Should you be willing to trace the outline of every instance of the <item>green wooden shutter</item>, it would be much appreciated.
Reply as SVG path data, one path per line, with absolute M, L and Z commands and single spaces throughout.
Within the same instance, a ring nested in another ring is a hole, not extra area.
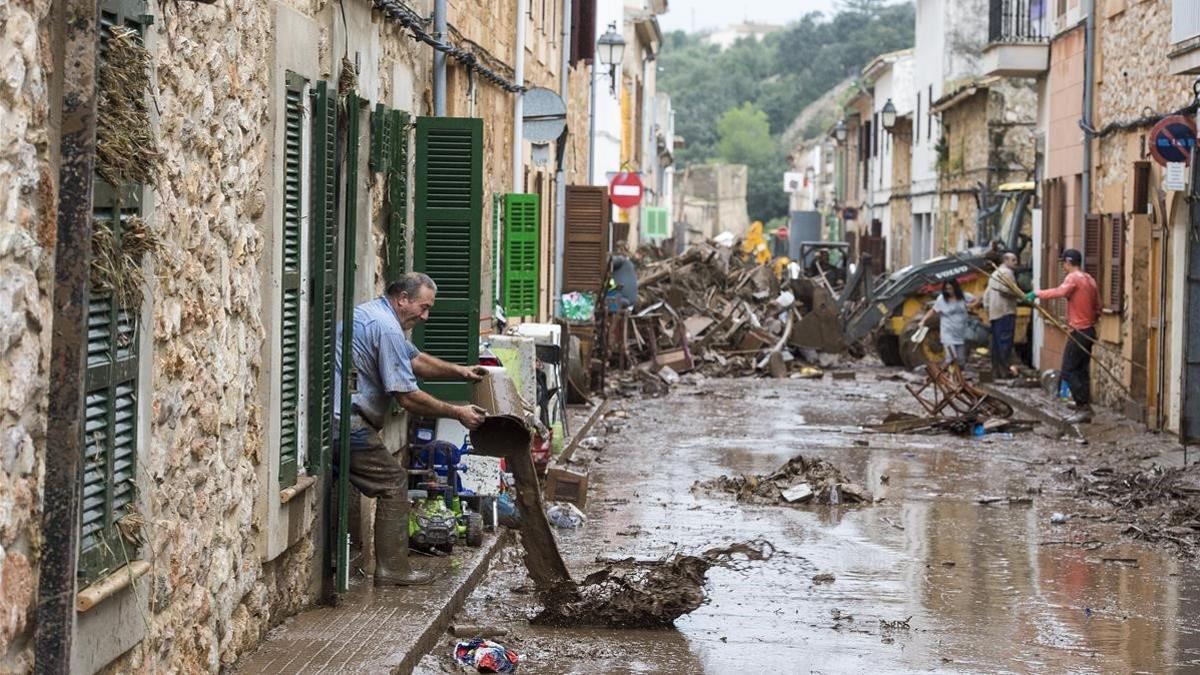
M 312 281 L 312 292 L 309 319 L 309 401 L 307 471 L 314 475 L 328 467 L 332 457 L 334 376 L 334 353 L 336 333 L 337 225 L 336 149 L 337 129 L 337 103 L 326 82 L 318 80 L 310 93 L 313 113 L 312 128 L 310 266 Z
M 535 316 L 538 308 L 540 204 L 538 194 L 505 194 L 504 207 L 503 305 L 507 317 Z
M 294 73 L 288 72 L 285 87 L 283 168 L 283 220 L 281 230 L 282 265 L 281 284 L 281 303 L 280 428 L 279 479 L 281 488 L 296 484 L 299 450 L 299 399 L 301 384 L 301 351 L 300 344 L 302 300 L 301 277 L 303 261 L 302 230 L 302 165 L 303 133 L 305 112 L 303 94 L 306 81 Z
M 666 239 L 669 235 L 669 228 L 667 220 L 667 209 L 664 207 L 644 207 L 642 212 L 643 224 L 643 234 L 646 238 L 655 239 Z
M 121 307 L 110 290 L 92 285 L 87 308 L 87 358 L 84 377 L 85 392 L 80 545 L 76 572 L 82 586 L 89 585 L 137 556 L 137 546 L 123 541 L 116 523 L 130 511 L 136 501 L 139 314 L 141 307 Z M 94 225 L 97 232 L 106 230 L 118 243 L 131 219 L 141 217 L 142 184 L 110 185 L 96 174 L 93 193 Z M 146 3 L 138 0 L 108 0 L 101 5 L 99 57 L 102 63 L 108 52 L 107 43 L 114 26 L 126 26 L 142 34 L 151 21 Z
M 410 117 L 407 112 L 389 111 L 390 158 L 387 173 L 387 194 L 385 214 L 387 229 L 387 281 L 394 281 L 407 271 L 406 223 L 407 225 L 409 141 L 408 141 Z
M 428 320 L 414 330 L 414 343 L 421 349 L 450 362 L 466 365 L 477 363 L 480 295 L 480 256 L 482 201 L 482 120 L 477 118 L 448 118 L 418 117 L 416 127 L 414 269 L 430 275 L 439 287 L 436 302 Z M 445 400 L 466 401 L 471 399 L 470 384 L 431 381 L 423 383 L 423 390 Z

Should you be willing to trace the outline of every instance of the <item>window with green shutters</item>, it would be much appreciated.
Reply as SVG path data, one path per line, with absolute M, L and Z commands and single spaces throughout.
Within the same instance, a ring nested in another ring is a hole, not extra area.
M 87 308 L 87 352 L 84 379 L 83 451 L 80 542 L 77 571 L 81 587 L 90 584 L 137 557 L 138 551 L 132 540 L 121 537 L 119 521 L 136 507 L 138 435 L 140 306 L 126 306 L 119 295 L 93 277 Z M 113 186 L 97 174 L 94 180 L 93 204 L 95 237 L 107 240 L 114 251 L 122 251 L 122 237 L 134 235 L 143 215 L 143 185 L 135 182 Z M 100 14 L 100 58 L 103 65 L 113 29 L 120 25 L 142 34 L 150 21 L 144 1 L 104 1 Z
M 414 235 L 413 269 L 428 274 L 438 285 L 437 300 L 428 320 L 413 330 L 416 347 L 445 360 L 464 365 L 476 364 L 478 357 L 480 290 L 480 256 L 482 201 L 482 120 L 476 118 L 418 117 L 416 124 L 415 146 Z M 424 390 L 444 400 L 465 401 L 471 398 L 470 385 L 458 382 L 427 381 L 421 384 Z
M 330 465 L 333 449 L 334 350 L 336 335 L 337 225 L 336 146 L 337 132 L 337 94 L 325 81 L 317 81 L 309 93 L 312 109 L 312 126 L 310 262 L 312 289 L 309 322 L 308 416 L 308 450 L 305 464 L 310 475 L 316 474 Z
M 305 119 L 305 97 L 306 79 L 289 71 L 285 80 L 282 215 L 280 238 L 281 253 L 280 340 L 280 404 L 279 477 L 280 487 L 291 487 L 297 479 L 300 444 L 301 342 L 303 248 L 303 159 Z
M 666 207 L 644 207 L 642 210 L 642 221 L 643 237 L 651 239 L 667 239 L 670 235 L 670 228 L 668 220 L 668 211 Z
M 535 316 L 538 311 L 540 206 L 539 195 L 512 193 L 504 196 L 503 275 L 503 308 L 508 317 Z

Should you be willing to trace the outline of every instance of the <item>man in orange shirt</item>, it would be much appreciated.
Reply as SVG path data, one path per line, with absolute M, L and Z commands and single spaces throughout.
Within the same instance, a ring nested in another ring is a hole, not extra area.
M 1060 259 L 1066 276 L 1061 285 L 1056 288 L 1032 291 L 1025 296 L 1028 301 L 1067 298 L 1067 322 L 1071 331 L 1062 359 L 1061 376 L 1067 383 L 1076 404 L 1076 413 L 1066 420 L 1073 423 L 1090 422 L 1092 417 L 1090 402 L 1090 367 L 1092 346 L 1096 339 L 1095 325 L 1100 315 L 1101 305 L 1097 284 L 1093 277 L 1081 269 L 1082 255 L 1077 249 L 1066 249 Z

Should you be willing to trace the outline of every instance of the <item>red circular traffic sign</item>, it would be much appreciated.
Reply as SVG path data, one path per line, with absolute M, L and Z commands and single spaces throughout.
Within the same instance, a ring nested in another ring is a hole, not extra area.
M 1161 165 L 1165 166 L 1169 163 L 1186 163 L 1190 161 L 1191 152 L 1196 143 L 1197 133 L 1196 126 L 1192 119 L 1181 115 L 1172 115 L 1166 117 L 1153 127 L 1149 135 L 1149 152 Z
M 644 190 L 642 181 L 637 173 L 621 171 L 610 182 L 609 187 L 610 201 L 619 208 L 627 209 L 639 205 L 642 199 Z

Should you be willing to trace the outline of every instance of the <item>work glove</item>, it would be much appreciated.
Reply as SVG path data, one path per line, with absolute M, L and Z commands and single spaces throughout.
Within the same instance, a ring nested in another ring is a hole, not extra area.
M 1025 300 L 1031 304 L 1035 302 L 1037 297 L 1035 291 L 1030 291 L 1025 294 Z

